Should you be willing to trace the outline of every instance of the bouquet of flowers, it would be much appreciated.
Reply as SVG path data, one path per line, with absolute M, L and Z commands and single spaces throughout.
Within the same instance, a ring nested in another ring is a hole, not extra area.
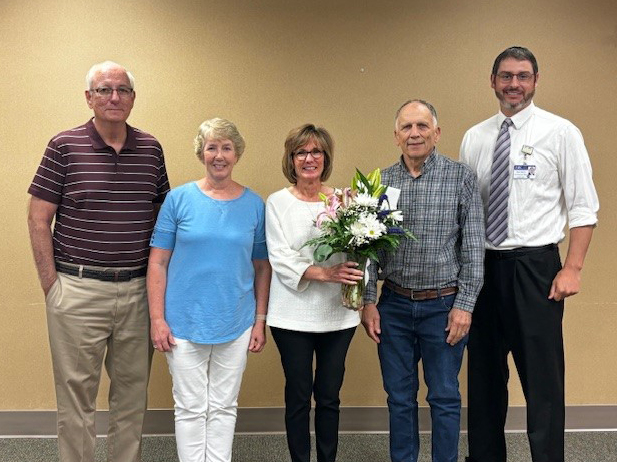
M 345 252 L 348 260 L 358 262 L 358 269 L 365 271 L 368 258 L 379 262 L 377 250 L 394 251 L 399 245 L 403 238 L 415 238 L 410 232 L 402 228 L 403 215 L 401 210 L 391 210 L 386 193 L 387 187 L 381 184 L 381 173 L 378 168 L 366 176 L 357 169 L 350 188 L 345 188 L 341 193 L 328 196 L 319 194 L 325 205 L 325 210 L 316 217 L 315 225 L 321 232 L 319 236 L 306 242 L 305 245 L 315 246 L 314 257 L 317 262 L 324 262 L 334 253 Z M 363 279 L 355 285 L 342 284 L 343 305 L 354 310 L 362 309 L 365 280 Z

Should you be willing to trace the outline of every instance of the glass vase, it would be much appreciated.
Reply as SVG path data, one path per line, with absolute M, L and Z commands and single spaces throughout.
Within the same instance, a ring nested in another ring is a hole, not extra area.
M 342 303 L 346 308 L 357 311 L 363 308 L 364 304 L 363 298 L 365 289 L 365 277 L 364 277 L 354 285 L 345 284 L 341 284 Z M 353 261 L 358 263 L 357 269 L 363 271 L 365 274 L 368 258 L 364 256 L 352 253 L 347 253 L 347 261 Z

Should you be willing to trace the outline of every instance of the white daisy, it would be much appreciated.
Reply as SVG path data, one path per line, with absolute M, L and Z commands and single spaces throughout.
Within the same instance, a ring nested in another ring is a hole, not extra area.
M 371 195 L 364 193 L 359 193 L 354 199 L 354 201 L 357 205 L 369 207 L 377 207 L 378 203 L 378 199 L 371 196 Z

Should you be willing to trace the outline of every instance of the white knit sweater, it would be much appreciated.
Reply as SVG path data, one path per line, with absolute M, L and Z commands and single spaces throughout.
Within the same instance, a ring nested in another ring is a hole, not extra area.
M 302 276 L 308 267 L 312 265 L 329 267 L 344 262 L 344 256 L 340 254 L 334 255 L 324 263 L 316 263 L 313 259 L 313 247 L 302 247 L 306 241 L 320 234 L 313 223 L 319 212 L 325 209 L 322 202 L 306 202 L 298 199 L 286 188 L 269 195 L 266 205 L 266 234 L 269 257 L 273 270 L 267 319 L 267 325 L 290 330 L 310 332 L 329 332 L 353 327 L 359 324 L 359 314 L 344 307 L 341 302 L 341 285 L 337 283 L 329 283 L 304 280 Z

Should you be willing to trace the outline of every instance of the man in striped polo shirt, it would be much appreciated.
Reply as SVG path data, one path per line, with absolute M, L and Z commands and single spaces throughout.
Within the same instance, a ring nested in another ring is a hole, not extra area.
M 45 299 L 58 409 L 58 438 L 60 459 L 64 462 L 94 461 L 96 400 L 103 360 L 111 381 L 109 403 L 108 461 L 126 462 L 139 461 L 143 421 L 151 356 L 145 275 L 149 249 L 149 242 L 158 208 L 169 188 L 162 147 L 154 137 L 126 124 L 135 100 L 134 78 L 124 67 L 112 62 L 93 65 L 87 75 L 86 100 L 95 116 L 85 124 L 60 133 L 50 141 L 29 190 L 31 197 L 28 220 L 32 249 Z

